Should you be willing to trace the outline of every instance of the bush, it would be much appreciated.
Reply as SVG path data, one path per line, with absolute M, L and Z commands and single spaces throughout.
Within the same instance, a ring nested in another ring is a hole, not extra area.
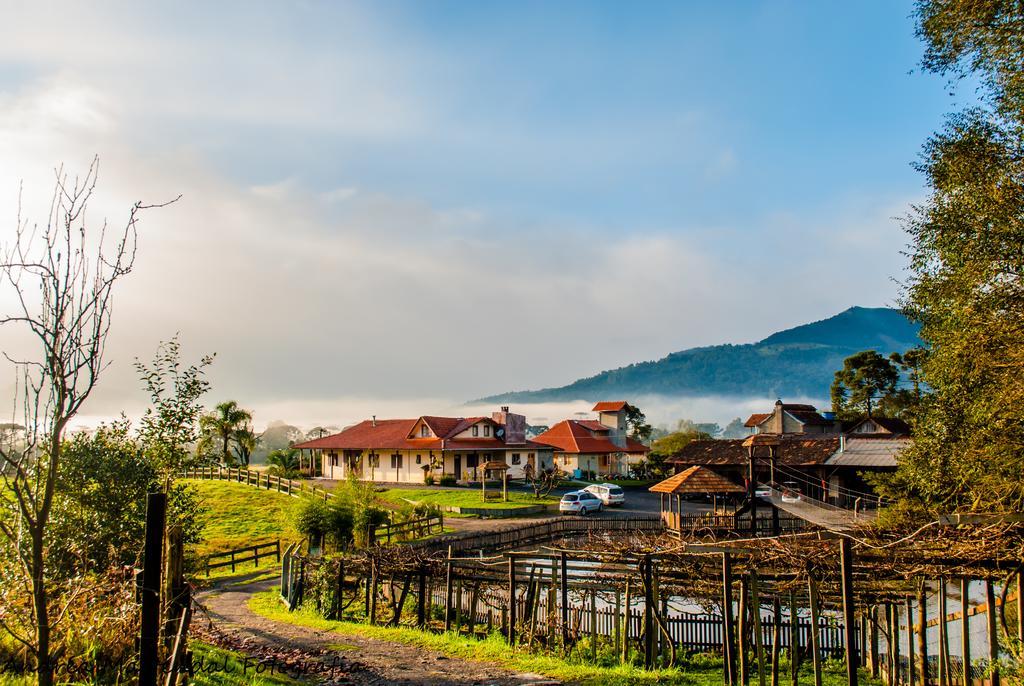
M 318 498 L 305 498 L 295 514 L 294 525 L 297 531 L 307 537 L 314 543 L 321 542 L 331 528 L 332 511 L 327 504 Z
M 442 475 L 439 482 L 441 486 L 453 486 L 457 484 L 456 478 L 452 475 Z
M 431 486 L 435 484 L 435 480 L 432 474 L 426 473 L 424 477 L 424 485 Z

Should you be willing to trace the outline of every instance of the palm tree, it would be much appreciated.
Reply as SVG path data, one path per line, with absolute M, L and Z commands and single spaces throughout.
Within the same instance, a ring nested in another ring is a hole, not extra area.
M 299 472 L 300 468 L 300 459 L 298 450 L 291 448 L 272 450 L 267 457 L 267 462 L 275 472 L 283 476 L 290 476 Z
M 237 458 L 240 463 L 248 467 L 251 455 L 260 441 L 259 437 L 253 431 L 251 425 L 247 425 L 237 429 L 233 432 L 232 439 L 234 442 L 234 451 Z
M 237 401 L 226 401 L 217 405 L 213 412 L 203 415 L 200 419 L 200 429 L 203 442 L 209 445 L 218 440 L 221 447 L 221 462 L 229 467 L 233 461 L 230 449 L 231 441 L 237 437 L 237 432 L 248 429 L 252 419 L 251 412 L 239 407 Z

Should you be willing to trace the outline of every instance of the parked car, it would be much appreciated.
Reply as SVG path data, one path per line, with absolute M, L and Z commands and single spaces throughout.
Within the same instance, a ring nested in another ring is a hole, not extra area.
M 793 481 L 788 481 L 783 484 L 781 498 L 783 502 L 791 503 L 800 502 L 801 496 L 799 485 Z
M 624 504 L 625 496 L 623 489 L 618 485 L 607 483 L 602 484 L 596 484 L 588 486 L 583 490 L 592 494 L 598 497 L 604 506 L 620 506 Z
M 575 491 L 564 494 L 559 505 L 559 509 L 561 513 L 581 514 L 585 515 L 591 512 L 599 512 L 602 508 L 602 503 L 600 499 L 592 493 L 585 491 Z
M 768 498 L 772 496 L 772 489 L 767 486 L 757 486 L 755 489 L 755 497 L 762 498 Z

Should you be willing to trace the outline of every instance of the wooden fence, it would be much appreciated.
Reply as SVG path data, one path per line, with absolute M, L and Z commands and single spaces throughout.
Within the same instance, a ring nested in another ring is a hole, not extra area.
M 390 544 L 395 541 L 401 541 L 421 538 L 443 532 L 443 515 L 436 515 L 398 523 L 391 522 L 375 527 L 368 539 L 378 543 L 383 542 Z
M 334 496 L 331 492 L 300 480 L 294 480 L 268 474 L 260 471 L 238 468 L 226 468 L 219 466 L 207 466 L 186 469 L 180 474 L 185 478 L 203 480 L 209 480 L 230 481 L 240 483 L 297 497 L 301 495 L 311 495 L 327 501 Z
M 561 516 L 526 525 L 517 524 L 483 532 L 469 532 L 436 537 L 413 545 L 424 550 L 483 551 L 499 551 L 549 541 L 569 535 L 578 535 L 594 532 L 600 533 L 629 531 L 658 533 L 665 529 L 661 519 L 655 516 L 643 517 L 591 518 L 585 517 Z
M 275 561 L 280 562 L 282 558 L 280 540 L 275 540 L 210 554 L 206 558 L 206 576 L 210 575 L 211 570 L 230 566 L 233 573 L 236 569 L 236 565 L 252 562 L 255 567 L 259 567 L 261 557 L 265 560 L 273 555 Z

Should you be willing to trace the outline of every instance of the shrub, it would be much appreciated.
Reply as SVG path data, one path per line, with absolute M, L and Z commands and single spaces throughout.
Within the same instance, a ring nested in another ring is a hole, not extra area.
M 424 485 L 431 486 L 435 484 L 435 480 L 432 474 L 426 473 L 424 477 Z
M 457 484 L 456 476 L 450 475 L 442 475 L 439 482 L 441 486 L 453 486 Z
M 320 542 L 331 529 L 331 510 L 326 503 L 317 498 L 305 498 L 295 514 L 294 526 L 297 531 L 310 539 L 313 544 Z

